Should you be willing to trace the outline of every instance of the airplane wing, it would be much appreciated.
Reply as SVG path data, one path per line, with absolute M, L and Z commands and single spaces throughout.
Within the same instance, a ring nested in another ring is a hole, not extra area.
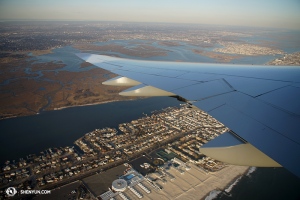
M 126 59 L 107 56 L 82 53 L 78 53 L 77 56 L 96 66 L 110 71 L 120 76 L 102 83 L 107 85 L 134 86 L 129 89 L 120 93 L 120 95 L 133 96 L 173 96 L 191 104 L 194 109 L 200 109 L 206 112 L 232 130 L 223 134 L 200 147 L 201 152 L 208 156 L 227 163 L 239 165 L 269 167 L 283 166 L 300 178 L 300 66 L 264 66 L 196 63 L 178 62 L 146 61 Z

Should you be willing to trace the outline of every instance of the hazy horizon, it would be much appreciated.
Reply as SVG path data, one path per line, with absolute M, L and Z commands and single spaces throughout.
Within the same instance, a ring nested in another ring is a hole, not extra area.
M 171 1 L 169 0 L 162 1 L 154 0 L 150 2 L 146 2 L 135 0 L 130 0 L 126 1 L 116 0 L 112 1 L 96 0 L 81 1 L 77 0 L 72 1 L 68 0 L 62 1 L 55 0 L 51 1 L 17 0 L 2 0 L 0 3 L 0 21 L 22 20 L 55 21 L 108 21 L 131 22 L 148 22 L 171 23 L 207 24 L 216 25 L 225 25 L 242 26 L 289 29 L 300 29 L 300 1 L 295 0 L 281 1 L 277 0 L 249 1 L 224 0 L 204 1 L 189 0 L 184 2 L 176 0 Z

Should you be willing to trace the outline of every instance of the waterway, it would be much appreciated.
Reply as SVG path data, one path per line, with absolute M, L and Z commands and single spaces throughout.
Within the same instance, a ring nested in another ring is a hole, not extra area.
M 39 152 L 51 147 L 57 147 L 74 146 L 73 142 L 85 134 L 98 128 L 109 127 L 113 127 L 117 128 L 120 123 L 128 122 L 143 117 L 143 113 L 150 115 L 151 111 L 158 110 L 171 106 L 179 106 L 180 102 L 173 98 L 169 97 L 152 97 L 150 98 L 131 101 L 120 101 L 88 106 L 74 107 L 53 111 L 48 111 L 42 112 L 38 115 L 6 119 L 0 121 L 1 132 L 0 149 L 1 155 L 0 160 L 1 166 L 7 160 L 18 160 L 18 159 L 34 153 L 38 154 Z

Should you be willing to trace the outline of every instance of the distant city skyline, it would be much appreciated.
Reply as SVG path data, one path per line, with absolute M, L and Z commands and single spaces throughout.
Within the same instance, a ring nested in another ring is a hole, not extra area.
M 70 20 L 117 21 L 140 22 L 159 22 L 182 23 L 212 24 L 219 25 L 228 25 L 247 26 L 276 28 L 293 29 L 300 29 L 300 0 L 289 0 L 285 1 L 275 0 L 264 0 L 260 1 L 256 0 L 251 1 L 223 0 L 204 1 L 200 0 L 189 0 L 185 1 L 173 0 L 154 0 L 150 1 L 130 0 L 115 0 L 111 1 L 99 0 L 89 0 L 85 1 L 75 0 L 67 0 L 61 1 L 57 0 L 47 1 L 25 0 L 0 0 L 0 20 Z

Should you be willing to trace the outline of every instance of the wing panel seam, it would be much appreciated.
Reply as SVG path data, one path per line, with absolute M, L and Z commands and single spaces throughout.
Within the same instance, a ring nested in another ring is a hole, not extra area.
M 236 108 L 230 105 L 225 103 L 226 104 L 224 104 L 220 106 L 217 107 L 220 107 L 226 105 L 234 109 L 248 117 L 252 119 L 266 127 L 275 132 L 288 139 L 294 142 L 299 145 L 300 145 L 300 143 L 299 143 L 288 137 L 268 126 L 254 118 L 250 116 Z

